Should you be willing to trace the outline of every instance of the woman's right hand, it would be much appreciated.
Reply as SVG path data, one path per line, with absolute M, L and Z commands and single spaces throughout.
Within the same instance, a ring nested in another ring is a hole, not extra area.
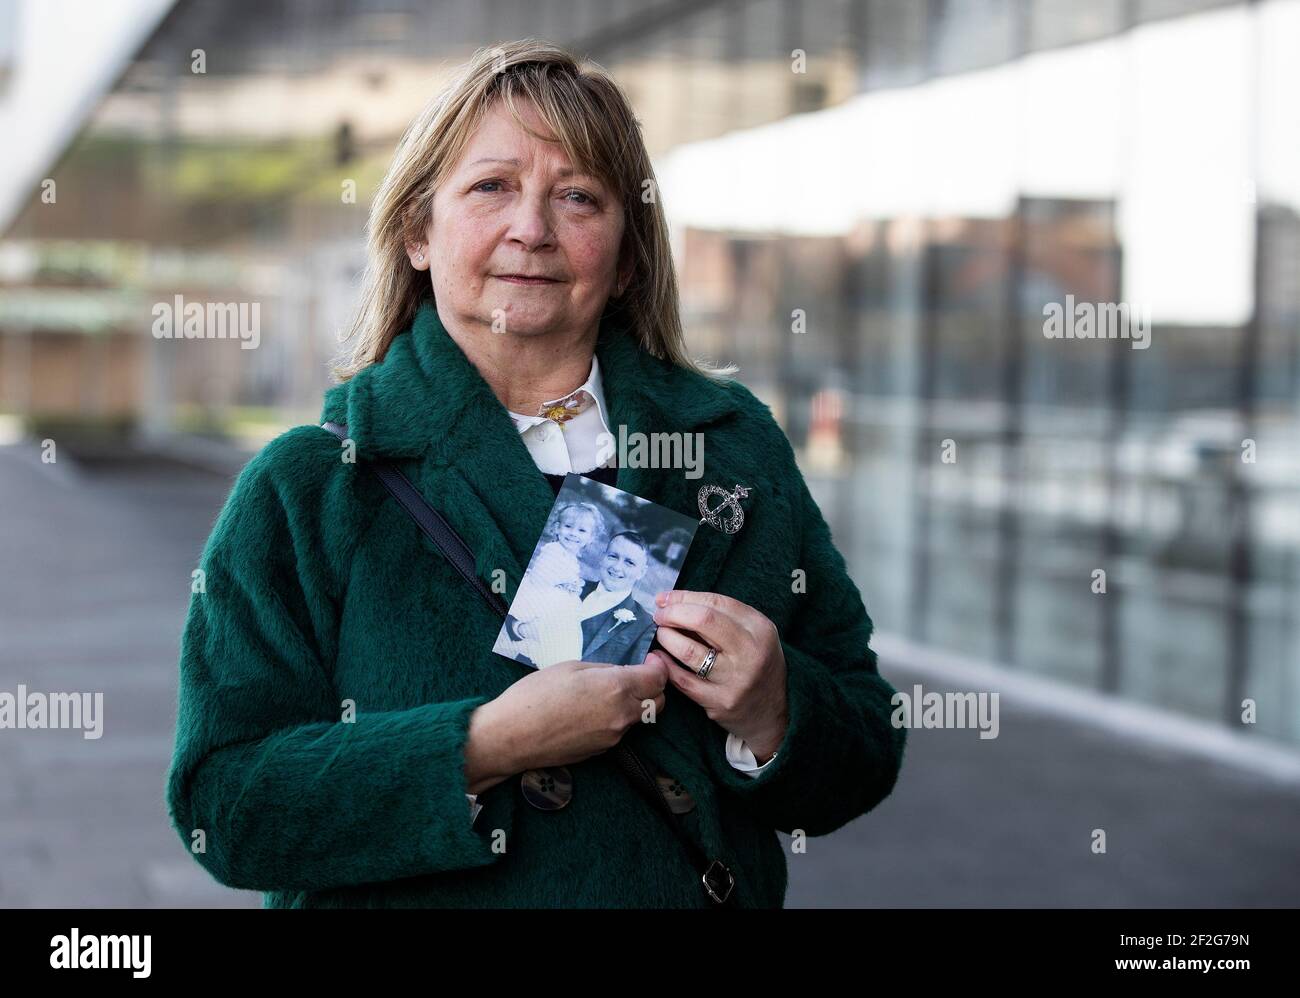
M 654 703 L 655 716 L 664 708 L 668 665 L 654 657 L 641 665 L 621 666 L 572 660 L 560 662 L 522 677 L 496 698 L 478 707 L 472 714 L 466 756 L 467 783 L 472 794 L 524 770 L 575 763 L 596 756 L 617 744 L 631 725 L 640 722 L 648 701 Z

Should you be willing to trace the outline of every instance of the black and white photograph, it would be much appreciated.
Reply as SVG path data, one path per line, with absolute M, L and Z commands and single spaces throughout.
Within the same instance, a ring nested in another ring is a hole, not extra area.
M 538 669 L 571 660 L 621 665 L 644 662 L 655 634 L 653 596 L 673 587 L 699 522 L 651 502 L 578 474 L 569 473 L 563 485 L 493 648 L 498 653 Z

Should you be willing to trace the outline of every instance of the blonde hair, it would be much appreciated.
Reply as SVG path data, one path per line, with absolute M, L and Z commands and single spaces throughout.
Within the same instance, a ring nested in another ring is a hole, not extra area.
M 548 536 L 553 540 L 558 541 L 561 527 L 563 523 L 565 515 L 571 511 L 575 511 L 580 514 L 585 514 L 592 519 L 592 535 L 588 545 L 600 539 L 608 531 L 608 527 L 600 510 L 592 502 L 580 501 L 567 503 L 557 511 L 547 529 Z
M 630 258 L 634 269 L 622 295 L 606 304 L 605 315 L 627 327 L 640 346 L 652 355 L 718 380 L 728 378 L 738 370 L 733 364 L 716 369 L 687 355 L 680 317 L 680 303 L 667 226 L 642 130 L 623 91 L 604 69 L 551 44 L 527 39 L 478 50 L 463 71 L 429 102 L 405 131 L 369 212 L 367 259 L 358 310 L 343 339 L 355 341 L 333 371 L 341 382 L 384 357 L 394 337 L 411 324 L 419 305 L 434 298 L 428 274 L 411 266 L 404 246 L 423 241 L 437 191 L 458 161 L 482 118 L 501 99 L 522 129 L 528 130 L 516 106 L 520 100 L 531 103 L 577 169 L 599 176 L 623 202 L 625 225 L 619 260 Z M 641 194 L 647 187 L 653 196 L 646 200 Z

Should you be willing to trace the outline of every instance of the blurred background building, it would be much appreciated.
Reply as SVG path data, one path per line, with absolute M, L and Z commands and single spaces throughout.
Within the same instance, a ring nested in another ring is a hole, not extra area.
M 0 1 L 0 126 L 11 139 L 0 167 L 0 418 L 10 440 L 59 439 L 73 453 L 247 454 L 286 426 L 317 420 L 329 362 L 355 299 L 368 203 L 403 128 L 427 98 L 475 48 L 513 37 L 545 37 L 607 66 L 627 89 L 642 121 L 673 230 L 689 338 L 695 354 L 730 362 L 783 423 L 883 638 L 1151 707 L 1293 751 L 1300 737 L 1300 2 L 1289 0 L 126 0 L 113 3 Z M 151 308 L 175 298 L 261 303 L 261 345 L 154 339 Z M 1149 342 L 1045 337 L 1044 305 L 1068 300 L 1149 309 Z M 1243 701 L 1259 706 L 1254 723 L 1242 724 Z

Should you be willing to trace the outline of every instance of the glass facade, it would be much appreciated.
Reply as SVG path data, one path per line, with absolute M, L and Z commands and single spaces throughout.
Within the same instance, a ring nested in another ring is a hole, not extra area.
M 735 363 L 785 427 L 881 632 L 1240 728 L 1243 700 L 1259 704 L 1255 733 L 1300 743 L 1300 409 L 1300 234 L 1299 3 L 1192 0 L 731 0 L 727 2 L 330 0 L 180 0 L 130 59 L 48 173 L 58 199 L 36 190 L 9 226 L 0 265 L 0 406 L 30 425 L 98 424 L 235 437 L 253 446 L 294 422 L 313 421 L 356 290 L 367 204 L 404 125 L 449 72 L 477 47 L 513 37 L 545 37 L 605 64 L 628 89 L 655 157 L 678 253 L 685 321 L 694 353 Z M 150 336 L 152 305 L 175 297 L 260 304 L 261 346 L 191 340 L 183 351 Z M 1074 326 L 1127 316 L 1129 337 L 1050 336 L 1053 306 Z M 12 52 L 0 44 L 0 89 Z

